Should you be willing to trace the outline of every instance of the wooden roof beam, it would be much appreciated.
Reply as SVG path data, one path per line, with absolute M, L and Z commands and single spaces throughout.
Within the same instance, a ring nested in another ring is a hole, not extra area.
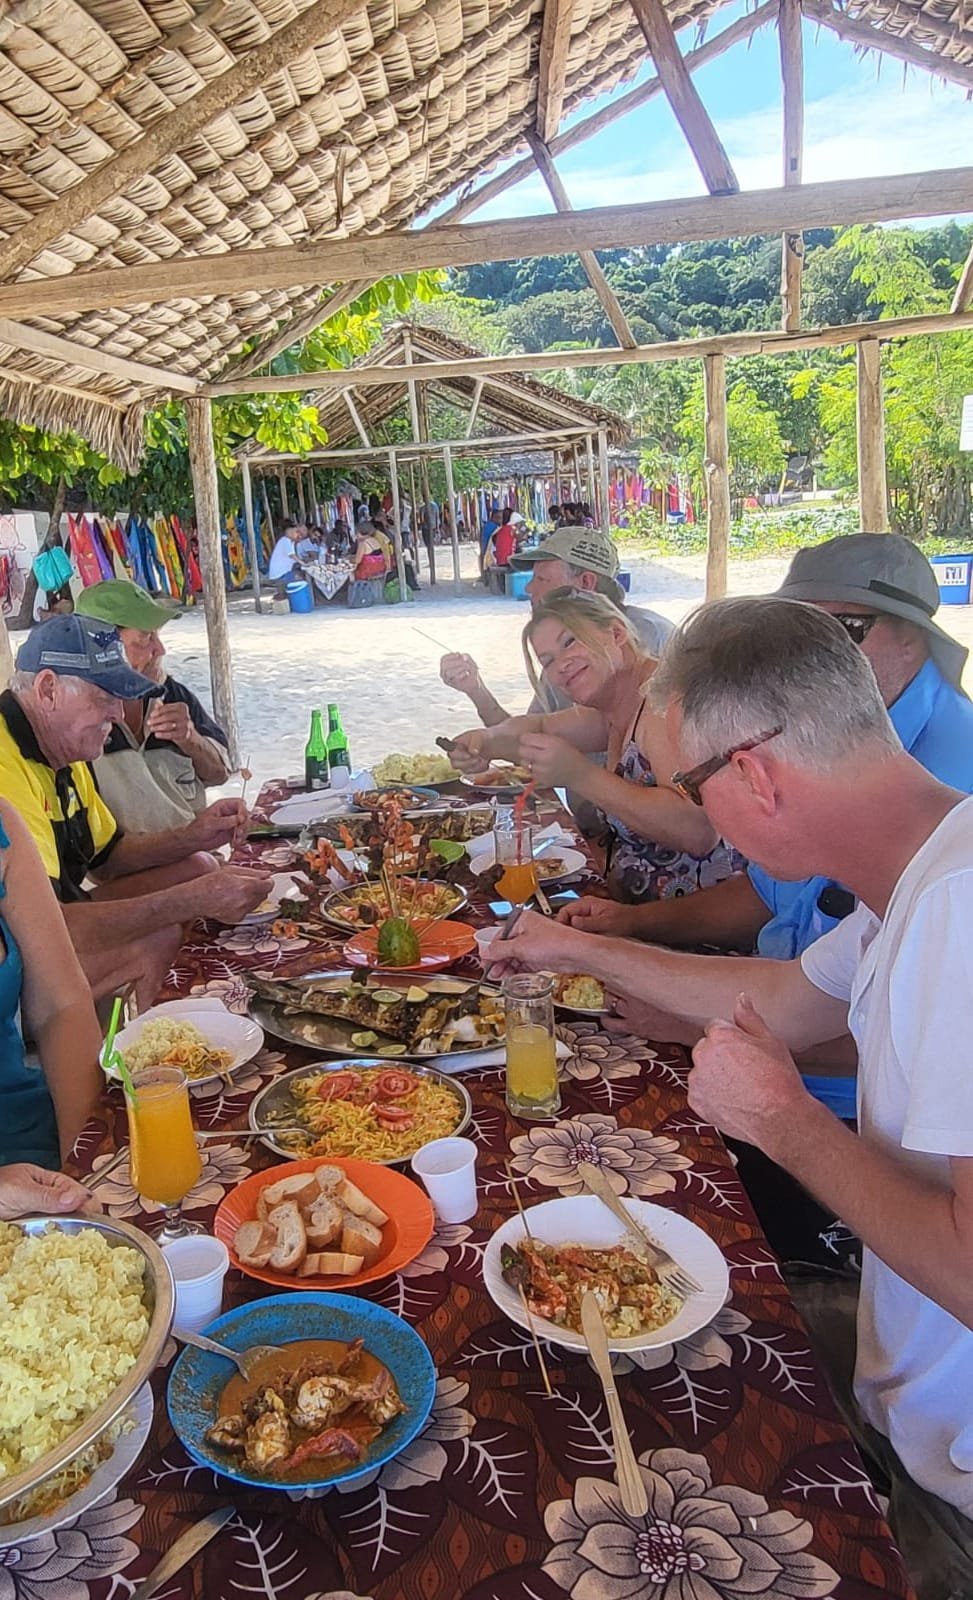
M 965 312 L 973 302 L 973 246 L 970 251 L 957 284 L 950 310 L 954 313 Z
M 973 90 L 973 64 L 960 63 L 943 55 L 939 55 L 904 37 L 892 35 L 860 20 L 854 20 L 843 10 L 832 6 L 828 0 L 803 0 L 803 11 L 809 19 L 826 27 L 848 42 L 889 55 L 941 78 L 958 84 L 968 90 Z M 916 17 L 917 24 L 921 22 L 921 12 Z M 936 27 L 936 23 L 931 21 L 929 26 Z
M 669 15 L 662 0 L 629 0 L 646 40 L 659 78 L 677 120 L 688 142 L 710 194 L 727 195 L 738 192 L 739 184 L 729 159 L 690 75 L 690 71 L 680 51 Z
M 197 379 L 110 354 L 95 347 L 89 347 L 16 321 L 0 318 L 0 344 L 48 357 L 64 365 L 81 368 L 126 381 L 141 388 L 190 394 L 197 393 L 201 386 Z
M 138 139 L 57 198 L 0 245 L 0 279 L 7 278 L 27 265 L 46 247 L 98 211 L 101 206 L 201 132 L 216 116 L 238 103 L 325 38 L 335 33 L 343 23 L 361 10 L 361 0 L 318 0 L 266 40 L 244 54 L 232 68 L 202 86 L 197 94 L 151 125 Z
M 633 349 L 637 343 L 617 298 L 608 281 L 595 252 L 586 250 L 578 253 L 590 284 L 604 311 L 620 345 Z M 564 214 L 572 212 L 573 206 L 545 142 L 534 133 L 527 134 L 535 162 L 559 213 Z
M 429 382 L 447 382 L 458 377 L 495 376 L 506 373 L 623 365 L 699 358 L 712 353 L 745 356 L 854 344 L 867 339 L 888 339 L 953 332 L 973 328 L 973 309 L 955 314 L 931 313 L 915 316 L 791 331 L 770 329 L 637 346 L 636 350 L 598 347 L 425 362 L 422 376 Z M 266 392 L 322 391 L 352 386 L 360 388 L 404 382 L 414 369 L 399 365 L 333 369 L 261 380 Z M 209 386 L 204 392 L 216 395 L 252 392 L 241 379 Z
M 463 439 L 420 441 L 394 446 L 398 459 L 424 459 L 441 454 L 445 444 L 455 453 L 489 454 L 506 448 L 540 441 L 563 442 L 585 437 L 591 426 L 579 426 L 534 430 L 517 433 L 482 437 L 472 441 Z M 270 452 L 263 454 L 249 453 L 251 468 L 296 462 L 320 462 L 331 458 L 338 462 L 347 459 L 385 458 L 390 447 L 376 444 L 369 448 L 329 449 L 325 446 L 307 451 L 299 456 Z
M 541 32 L 538 71 L 536 126 L 537 134 L 545 144 L 554 138 L 559 128 L 565 96 L 568 56 L 570 46 L 573 0 L 545 0 Z
M 386 273 L 572 253 L 582 249 L 630 247 L 736 237 L 804 228 L 949 215 L 973 211 L 973 167 L 963 167 L 911 174 L 831 181 L 789 189 L 754 190 L 725 197 L 707 196 L 580 210 L 567 215 L 528 216 L 454 226 L 434 225 L 420 231 L 398 230 L 300 246 L 236 250 L 210 256 L 178 256 L 162 262 L 0 285 L 0 316 L 61 315 L 108 307 L 256 291 L 307 283 L 343 281 L 365 275 L 379 254 Z
M 345 388 L 341 392 L 350 417 L 363 446 L 371 449 L 371 441 L 357 406 L 351 388 Z

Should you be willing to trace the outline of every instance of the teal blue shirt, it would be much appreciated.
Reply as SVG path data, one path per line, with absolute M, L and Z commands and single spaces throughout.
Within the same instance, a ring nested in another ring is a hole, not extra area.
M 25 1160 L 55 1170 L 60 1164 L 58 1133 L 53 1103 L 42 1071 L 27 1064 L 20 1024 L 20 1011 L 24 972 L 20 951 L 5 918 L 0 915 L 0 935 L 5 951 L 0 960 L 0 1166 Z M 10 841 L 0 823 L 0 849 L 9 849 Z M 0 880 L 0 902 L 6 896 L 5 886 Z

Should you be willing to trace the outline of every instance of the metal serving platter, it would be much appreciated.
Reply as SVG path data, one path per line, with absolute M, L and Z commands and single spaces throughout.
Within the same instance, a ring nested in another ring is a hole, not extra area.
M 337 890 L 322 901 L 319 912 L 321 919 L 349 934 L 362 931 L 373 924 L 347 921 L 336 915 L 334 909 L 338 904 L 347 903 L 349 898 L 366 885 L 352 884 L 346 889 Z M 455 903 L 446 910 L 440 912 L 428 920 L 435 922 L 454 916 L 468 905 L 469 893 L 460 885 L 442 882 L 442 887 L 447 888 L 456 896 Z M 409 890 L 406 883 L 402 888 L 402 900 L 408 904 Z M 421 884 L 441 881 L 419 877 L 417 881 Z
M 278 1142 L 271 1129 L 266 1128 L 268 1115 L 276 1112 L 293 1122 L 295 1118 L 291 1087 L 297 1080 L 321 1073 L 340 1072 L 348 1068 L 364 1069 L 385 1067 L 388 1063 L 379 1057 L 348 1057 L 340 1062 L 317 1062 L 295 1070 L 271 1081 L 251 1103 L 249 1111 L 249 1128 L 261 1134 L 261 1142 L 277 1155 L 291 1160 L 300 1159 L 309 1153 Z M 472 1118 L 472 1100 L 462 1083 L 429 1067 L 421 1066 L 410 1060 L 401 1064 L 409 1073 L 438 1083 L 452 1094 L 457 1104 L 457 1124 L 449 1133 L 456 1136 L 465 1130 Z M 377 1163 L 390 1166 L 404 1165 L 415 1152 L 411 1151 L 408 1155 Z
M 308 1012 L 293 1012 L 283 1005 L 263 999 L 253 994 L 248 1008 L 252 1017 L 270 1034 L 286 1043 L 348 1057 L 361 1047 L 352 1044 L 352 1035 L 366 1031 L 361 1024 Z M 403 988 L 420 987 L 431 993 L 462 993 L 474 985 L 493 997 L 499 992 L 495 986 L 446 974 L 439 974 L 427 979 L 414 975 L 398 977 L 383 970 L 375 985 L 382 988 Z M 461 1056 L 499 1047 L 503 1040 L 483 1040 L 457 1046 L 448 1051 L 403 1053 L 390 1038 L 387 1052 L 379 1034 L 377 1042 L 369 1047 L 372 1054 L 385 1060 L 421 1061 L 439 1057 Z M 362 969 L 343 968 L 305 974 L 298 982 L 309 982 L 332 978 L 336 985 L 363 978 Z
M 63 1233 L 76 1234 L 91 1228 L 105 1235 L 113 1248 L 128 1244 L 144 1257 L 145 1304 L 151 1320 L 143 1347 L 132 1367 L 109 1396 L 65 1441 L 23 1470 L 3 1481 L 0 1491 L 0 1509 L 39 1487 L 44 1481 L 64 1468 L 96 1441 L 104 1431 L 111 1426 L 150 1377 L 158 1363 L 173 1323 L 174 1291 L 170 1269 L 160 1249 L 148 1235 L 126 1222 L 100 1217 L 53 1217 L 36 1216 L 18 1220 L 14 1225 L 33 1236 L 52 1227 Z M 15 1540 L 17 1524 L 8 1524 L 2 1528 L 3 1543 Z

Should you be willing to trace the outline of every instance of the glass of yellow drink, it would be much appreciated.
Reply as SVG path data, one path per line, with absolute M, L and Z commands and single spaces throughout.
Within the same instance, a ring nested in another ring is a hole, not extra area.
M 181 1203 L 200 1178 L 202 1163 L 192 1124 L 187 1080 L 179 1068 L 154 1067 L 134 1075 L 135 1100 L 126 1099 L 130 1139 L 131 1179 L 133 1186 L 140 1195 L 165 1207 L 164 1226 L 157 1239 L 162 1244 L 205 1230 L 201 1224 L 189 1222 L 182 1216 Z
M 514 1116 L 533 1119 L 550 1119 L 560 1111 L 560 1095 L 557 1070 L 552 996 L 555 981 L 547 974 L 518 974 L 506 978 L 502 985 L 505 1013 L 506 1041 L 506 1100 L 508 1108 Z

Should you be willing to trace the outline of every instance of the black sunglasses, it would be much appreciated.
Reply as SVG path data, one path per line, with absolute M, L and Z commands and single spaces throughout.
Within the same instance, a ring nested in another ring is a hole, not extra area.
M 880 613 L 839 613 L 830 613 L 836 622 L 841 626 L 854 644 L 861 646 L 873 627 L 880 619 Z
M 674 773 L 671 779 L 671 786 L 697 806 L 702 807 L 704 802 L 700 791 L 702 784 L 730 763 L 737 754 L 749 751 L 771 740 L 783 731 L 783 725 L 778 725 L 771 730 L 731 748 L 719 755 L 714 756 L 687 771 Z

